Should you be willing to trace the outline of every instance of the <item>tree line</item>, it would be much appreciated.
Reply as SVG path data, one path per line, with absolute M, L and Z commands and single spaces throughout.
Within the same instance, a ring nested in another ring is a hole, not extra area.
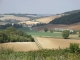
M 71 24 L 80 22 L 80 12 L 72 14 L 65 16 L 63 16 L 59 18 L 53 19 L 55 20 L 50 21 L 51 24 Z
M 0 29 L 5 29 L 13 25 L 11 24 L 7 24 L 5 25 L 0 25 Z M 14 24 L 13 27 L 15 28 L 19 28 L 24 27 L 22 25 L 18 24 Z
M 13 42 L 34 42 L 34 38 L 30 35 L 29 35 L 24 32 L 20 30 L 16 30 L 16 29 L 12 27 L 9 27 L 5 30 L 0 30 L 0 43 Z

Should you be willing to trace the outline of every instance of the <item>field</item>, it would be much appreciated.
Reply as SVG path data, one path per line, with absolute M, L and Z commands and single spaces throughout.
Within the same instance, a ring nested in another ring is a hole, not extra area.
M 10 48 L 14 50 L 15 51 L 25 51 L 23 52 L 29 51 L 38 50 L 38 48 L 35 42 L 15 42 L 17 43 L 14 42 L 12 43 L 6 43 L 0 44 L 1 47 Z
M 11 15 L 2 15 L 5 17 L 0 18 L 0 20 L 10 19 L 14 19 L 22 21 L 27 20 L 31 20 L 29 18 L 23 17 L 18 17 Z
M 54 19 L 62 16 L 60 15 L 56 15 L 54 16 L 45 17 L 38 19 L 35 20 L 42 23 L 48 23 Z
M 58 39 L 54 38 L 46 38 L 40 37 L 36 37 L 36 38 L 38 42 L 42 47 L 44 49 L 55 49 L 62 48 L 62 49 L 67 47 L 68 48 L 70 44 L 71 43 L 76 43 L 80 44 L 80 40 L 72 39 L 62 39 L 56 38 Z
M 33 30 L 42 31 L 45 27 L 49 29 L 62 28 L 64 28 L 76 30 L 80 30 L 80 23 L 76 23 L 74 24 L 67 25 L 59 24 L 50 24 L 43 26 L 33 28 Z
M 70 34 L 70 39 L 63 39 L 61 35 L 63 33 L 59 32 L 53 32 L 53 33 L 41 31 L 32 31 L 27 27 L 22 27 L 24 28 L 20 28 L 17 30 L 22 30 L 28 34 L 32 35 L 34 37 L 35 41 L 36 42 L 17 42 L 3 43 L 0 44 L 0 60 L 79 60 L 80 58 L 80 52 L 74 53 L 74 52 L 72 53 L 73 50 L 70 50 L 69 46 L 71 42 L 72 43 L 76 43 L 80 44 L 80 38 L 78 39 L 77 40 L 78 36 L 77 34 Z M 74 46 L 73 46 L 74 48 L 76 47 Z M 64 49 L 65 48 L 67 49 Z M 11 50 L 12 49 L 14 50 Z M 77 49 L 76 50 L 77 52 Z

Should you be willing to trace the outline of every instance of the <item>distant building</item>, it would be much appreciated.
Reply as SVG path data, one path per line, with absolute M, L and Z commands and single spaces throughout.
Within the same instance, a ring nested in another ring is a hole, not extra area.
M 40 22 L 32 21 L 27 21 L 23 22 L 19 22 L 18 24 L 22 24 L 24 26 L 32 27 L 34 25 L 38 24 Z
M 60 28 L 56 28 L 53 30 L 57 31 L 61 31 L 68 30 L 71 32 L 73 32 L 73 30 L 71 29 Z

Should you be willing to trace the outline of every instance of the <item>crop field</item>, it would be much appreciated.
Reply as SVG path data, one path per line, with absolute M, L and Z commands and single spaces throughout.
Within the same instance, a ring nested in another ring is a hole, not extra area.
M 29 18 L 23 17 L 18 17 L 11 15 L 4 15 L 4 17 L 0 18 L 1 20 L 10 19 L 14 19 L 23 21 L 26 20 L 31 20 Z
M 38 50 L 38 48 L 35 42 L 14 42 L 12 43 L 6 43 L 0 44 L 0 47 L 9 48 L 14 50 L 15 51 L 25 51 L 23 52 L 29 51 Z
M 41 45 L 43 49 L 53 49 L 64 48 L 69 47 L 69 44 L 72 43 L 76 43 L 80 44 L 80 40 L 72 39 L 60 39 L 56 38 L 58 39 L 52 38 L 48 38 L 36 37 L 36 39 L 37 39 L 39 44 Z

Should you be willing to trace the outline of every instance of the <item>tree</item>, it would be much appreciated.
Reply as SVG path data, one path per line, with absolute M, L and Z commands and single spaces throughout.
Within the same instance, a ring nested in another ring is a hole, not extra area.
M 68 30 L 64 30 L 62 33 L 62 35 L 64 39 L 68 39 L 70 32 Z
M 47 32 L 48 30 L 48 28 L 44 28 L 44 31 Z
M 51 33 L 53 33 L 53 30 L 50 30 Z
M 9 35 L 15 34 L 16 30 L 14 27 L 9 27 L 4 31 Z
M 2 31 L 0 31 L 0 43 L 8 42 L 8 38 L 6 34 Z

